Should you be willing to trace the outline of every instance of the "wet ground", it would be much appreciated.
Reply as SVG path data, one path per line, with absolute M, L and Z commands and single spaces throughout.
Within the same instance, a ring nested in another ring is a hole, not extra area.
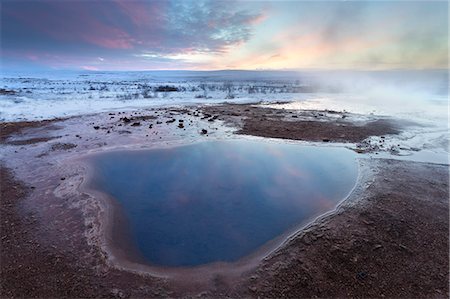
M 200 270 L 198 277 L 183 275 L 170 277 L 150 274 L 133 274 L 117 267 L 102 245 L 102 219 L 109 215 L 98 200 L 78 191 L 86 170 L 76 160 L 83 154 L 107 151 L 113 149 L 158 148 L 208 140 L 253 139 L 235 133 L 243 130 L 248 120 L 253 126 L 266 121 L 256 121 L 261 114 L 267 115 L 269 111 L 249 105 L 224 105 L 213 107 L 112 112 L 49 122 L 2 123 L 1 248 L 1 297 L 178 297 L 182 296 L 283 297 L 320 297 L 341 296 L 364 297 L 448 297 L 448 165 L 371 158 L 368 154 L 359 154 L 360 174 L 356 190 L 336 210 L 313 222 L 260 263 L 250 265 L 243 271 L 229 272 L 226 267 L 216 268 L 205 276 Z M 292 139 L 301 139 L 300 143 L 313 141 L 322 145 L 347 147 L 359 152 L 396 153 L 372 142 L 371 138 L 342 140 L 335 126 L 345 123 L 351 136 L 368 134 L 364 124 L 372 124 L 370 133 L 386 139 L 395 138 L 398 131 L 408 130 L 408 125 L 395 120 L 370 116 L 361 117 L 342 112 L 326 111 L 281 111 L 274 109 L 271 118 L 278 114 L 283 128 L 296 132 L 292 135 L 270 136 Z M 298 138 L 297 121 L 317 121 L 325 135 Z M 261 135 L 253 129 L 245 134 Z M 378 132 L 372 130 L 380 124 Z M 402 147 L 401 141 L 395 146 Z
M 224 105 L 220 106 L 214 106 L 204 107 L 203 111 L 212 115 L 220 114 L 219 118 L 229 122 L 240 122 L 241 126 L 237 133 L 239 134 L 265 137 L 322 142 L 345 142 L 358 143 L 372 136 L 382 136 L 399 133 L 404 124 L 387 117 L 364 116 L 343 112 L 333 111 L 297 110 L 285 110 L 253 105 Z

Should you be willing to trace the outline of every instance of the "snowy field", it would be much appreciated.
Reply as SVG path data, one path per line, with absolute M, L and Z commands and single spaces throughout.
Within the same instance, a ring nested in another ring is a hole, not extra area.
M 290 73 L 277 72 L 269 75 L 263 75 L 257 72 L 179 72 L 162 71 L 155 72 L 65 72 L 26 74 L 19 73 L 7 75 L 2 78 L 0 87 L 9 92 L 0 96 L 0 121 L 38 120 L 108 111 L 160 106 L 189 105 L 203 103 L 221 103 L 226 101 L 241 103 L 247 102 L 304 100 L 310 97 L 308 86 Z
M 330 110 L 351 112 L 362 118 L 369 115 L 387 116 L 413 123 L 408 130 L 389 141 L 395 146 L 400 143 L 412 149 L 421 150 L 420 155 L 430 155 L 425 160 L 447 161 L 449 152 L 448 109 L 448 71 L 333 72 L 236 71 L 197 72 L 191 71 L 115 72 L 64 72 L 58 71 L 49 73 L 16 73 L 4 74 L 1 80 L 0 111 L 0 121 L 12 121 L 39 120 L 90 114 L 111 111 L 123 111 L 159 107 L 227 103 L 253 103 L 280 109 Z
M 225 71 L 205 72 L 181 71 L 117 72 L 82 72 L 57 71 L 45 73 L 4 73 L 0 85 L 3 90 L 0 96 L 0 121 L 39 120 L 117 110 L 124 110 L 137 108 L 221 103 L 226 102 L 244 103 L 253 102 L 293 102 L 290 108 L 344 110 L 359 113 L 369 113 L 427 119 L 434 122 L 438 118 L 446 123 L 447 115 L 447 85 L 448 79 L 446 71 L 410 72 L 319 72 L 247 71 Z

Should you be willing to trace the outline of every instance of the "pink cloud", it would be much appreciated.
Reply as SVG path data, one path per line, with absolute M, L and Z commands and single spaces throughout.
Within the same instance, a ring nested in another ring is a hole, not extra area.
M 32 61 L 38 61 L 39 59 L 39 57 L 37 55 L 33 54 L 26 54 L 25 57 Z
M 258 25 L 265 21 L 268 17 L 268 13 L 266 12 L 264 12 L 260 14 L 253 17 L 254 18 L 249 18 L 245 23 L 249 25 Z
M 91 66 L 82 66 L 82 69 L 90 71 L 98 71 L 99 69 L 97 67 Z
M 121 9 L 130 19 L 135 25 L 140 26 L 149 24 L 154 16 L 157 15 L 157 9 L 155 5 L 151 5 L 149 11 L 149 6 L 145 4 L 151 4 L 151 2 L 141 2 L 118 0 L 113 1 L 118 5 Z
M 20 1 L 8 4 L 3 14 L 6 23 L 11 24 L 6 29 L 9 46 L 22 54 L 22 59 L 29 61 L 37 60 L 42 63 L 64 67 L 76 67 L 97 65 L 92 61 L 98 57 L 115 57 L 103 64 L 100 68 L 121 68 L 116 62 L 122 57 L 135 63 L 136 68 L 142 67 L 163 69 L 170 68 L 206 68 L 209 62 L 208 54 L 227 53 L 245 44 L 252 35 L 253 25 L 261 22 L 267 17 L 238 8 L 231 8 L 223 2 L 186 2 L 182 3 L 162 1 L 127 1 L 123 0 L 101 1 L 64 1 L 43 0 L 24 3 Z M 25 49 L 15 48 L 15 39 L 29 42 Z M 44 57 L 43 52 L 61 55 L 61 59 Z M 154 54 L 154 57 L 145 57 L 145 53 Z M 32 55 L 24 56 L 28 51 L 32 51 Z M 128 61 L 126 67 L 132 67 Z M 70 60 L 76 60 L 70 65 Z
M 85 41 L 92 44 L 105 48 L 114 49 L 129 49 L 133 48 L 133 39 L 129 35 L 119 29 L 106 27 L 99 29 L 103 26 L 98 24 L 97 28 L 99 32 L 102 32 L 102 34 L 81 34 L 81 38 Z

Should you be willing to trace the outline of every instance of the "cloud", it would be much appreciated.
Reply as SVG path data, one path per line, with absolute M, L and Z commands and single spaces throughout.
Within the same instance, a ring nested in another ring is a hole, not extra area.
M 42 47 L 47 44 L 49 48 L 69 48 L 76 44 L 76 48 L 86 44 L 112 49 L 126 49 L 132 47 L 132 37 L 116 23 L 107 21 L 107 19 L 112 19 L 116 11 L 105 9 L 105 2 L 86 2 L 28 1 L 19 1 L 17 2 L 7 2 L 3 4 L 2 23 L 2 38 L 3 46 L 7 48 L 16 45 L 18 38 L 22 44 L 30 41 L 27 45 L 29 48 L 38 47 Z
M 395 2 L 348 2 L 333 7 L 320 32 L 322 41 L 330 46 L 330 54 L 321 58 L 325 61 L 368 68 L 407 68 L 440 67 L 447 65 L 448 38 L 447 27 L 447 3 L 441 2 L 428 3 L 414 2 L 407 3 Z
M 100 70 L 96 67 L 92 66 L 82 66 L 83 71 L 84 70 L 93 71 L 97 71 Z
M 25 1 L 2 1 L 1 20 L 1 31 L 2 63 L 9 66 L 20 62 L 24 65 L 31 61 L 52 66 L 93 66 L 103 69 L 116 67 L 120 69 L 140 68 L 250 68 L 344 68 L 445 67 L 448 62 L 447 2 L 419 2 L 352 1 L 346 2 L 245 2 L 202 0 L 191 1 L 173 0 L 134 1 L 122 0 L 100 1 L 96 0 L 84 1 L 25 0 Z
M 173 1 L 166 4 L 164 12 L 159 10 L 156 18 L 160 21 L 144 26 L 141 22 L 137 35 L 142 42 L 142 48 L 149 52 L 154 52 L 170 54 L 192 52 L 206 52 L 211 53 L 227 51 L 232 46 L 246 42 L 251 37 L 253 24 L 262 16 L 257 13 L 251 13 L 243 10 L 233 9 L 233 2 L 229 1 L 225 2 L 221 1 Z M 154 28 L 152 34 L 147 34 L 148 27 Z M 144 32 L 140 31 L 142 29 L 146 30 Z
M 149 5 L 144 2 L 140 1 L 135 1 L 115 0 L 114 3 L 116 3 L 122 11 L 131 21 L 134 25 L 139 26 L 144 26 L 151 23 L 152 19 L 159 15 L 161 15 L 160 8 L 161 5 Z M 159 3 L 155 1 L 151 4 L 156 4 Z
M 261 15 L 236 9 L 232 2 L 202 1 L 152 1 L 146 2 L 117 0 L 112 2 L 104 1 L 38 1 L 30 2 L 26 1 L 6 2 L 3 6 L 5 18 L 2 22 L 3 34 L 2 41 L 5 48 L 13 48 L 19 38 L 21 44 L 29 40 L 28 48 L 38 47 L 43 49 L 47 43 L 49 50 L 62 49 L 68 50 L 82 48 L 92 51 L 102 49 L 115 49 L 119 50 L 134 49 L 141 51 L 164 53 L 184 53 L 188 51 L 203 52 L 223 52 L 230 46 L 247 41 L 250 37 L 253 24 L 258 21 Z
M 284 68 L 332 68 L 344 69 L 348 68 L 369 69 L 410 68 L 444 68 L 448 66 L 447 3 L 441 2 L 426 3 L 416 2 L 360 2 L 350 1 L 325 3 L 316 2 L 276 4 L 278 18 L 267 20 L 278 29 L 268 37 L 269 43 L 262 39 L 259 45 L 243 55 L 233 57 L 234 60 L 226 61 L 222 59 L 223 64 L 242 65 L 246 68 L 258 67 L 279 69 Z

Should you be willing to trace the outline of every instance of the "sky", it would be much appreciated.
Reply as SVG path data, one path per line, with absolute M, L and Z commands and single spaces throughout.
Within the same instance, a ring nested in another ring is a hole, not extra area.
M 366 70 L 391 69 L 423 69 L 448 68 L 448 1 L 310 1 L 214 1 L 202 0 L 180 1 L 127 1 L 123 0 L 95 1 L 1 0 L 1 68 L 5 70 L 48 69 L 103 70 L 167 70 L 278 69 L 362 69 Z

